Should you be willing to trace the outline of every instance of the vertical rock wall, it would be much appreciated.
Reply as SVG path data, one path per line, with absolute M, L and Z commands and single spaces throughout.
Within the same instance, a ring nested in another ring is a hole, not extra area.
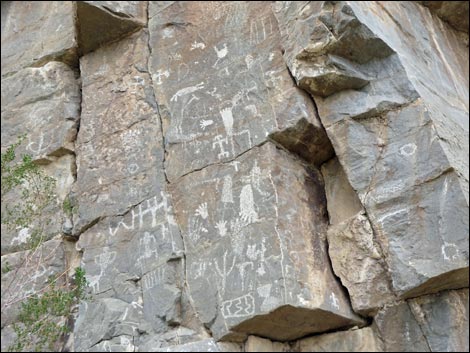
M 42 169 L 57 180 L 56 205 L 42 217 L 52 220 L 39 253 L 42 265 L 25 269 L 21 259 L 27 256 L 28 228 L 8 231 L 2 227 L 2 269 L 7 262 L 14 270 L 2 275 L 2 351 L 13 341 L 12 324 L 16 322 L 21 299 L 40 290 L 49 275 L 84 267 L 89 283 L 90 298 L 81 302 L 73 318 L 73 329 L 64 349 L 84 351 L 468 351 L 468 128 L 468 2 L 280 2 L 142 2 L 138 1 L 6 2 L 2 2 L 2 151 L 21 134 L 28 134 L 19 152 L 29 153 Z M 61 206 L 69 199 L 74 213 L 66 213 Z M 18 285 L 18 274 L 31 277 Z

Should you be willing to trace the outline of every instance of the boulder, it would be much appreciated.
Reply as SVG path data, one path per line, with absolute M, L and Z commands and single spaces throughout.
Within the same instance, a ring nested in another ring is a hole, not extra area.
M 363 323 L 361 319 L 353 313 L 344 291 L 332 274 L 326 250 L 325 234 L 327 225 L 325 198 L 319 170 L 307 168 L 271 143 L 267 143 L 246 153 L 230 164 L 211 166 L 187 175 L 170 186 L 177 218 L 182 231 L 186 252 L 187 281 L 190 295 L 200 319 L 209 328 L 216 339 L 241 341 L 248 333 L 282 341 L 290 340 L 310 334 Z

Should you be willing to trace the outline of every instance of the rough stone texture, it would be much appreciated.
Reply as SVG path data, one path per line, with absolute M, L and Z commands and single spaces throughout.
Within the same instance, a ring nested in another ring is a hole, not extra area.
M 74 9 L 72 1 L 50 2 L 41 2 L 37 3 L 30 1 L 4 1 L 2 5 L 1 43 L 2 43 L 1 65 L 2 77 L 28 66 L 40 66 L 47 62 L 55 59 L 72 65 L 76 65 L 76 54 L 77 46 L 74 19 Z
M 288 5 L 282 2 L 275 7 L 281 26 L 286 52 L 286 59 L 298 83 L 315 96 L 320 116 L 350 182 L 365 207 L 384 252 L 394 291 L 405 297 L 468 286 L 468 163 L 463 160 L 468 158 L 468 64 L 468 52 L 453 33 L 438 26 L 424 9 L 412 3 L 393 3 L 340 2 Z M 315 81 L 316 74 L 303 69 L 302 63 L 306 62 L 321 71 L 325 65 L 320 59 L 324 55 L 351 61 L 372 78 L 363 88 L 347 86 L 336 87 L 333 95 L 327 96 L 310 85 L 302 86 L 305 76 Z M 451 91 L 444 102 L 438 91 Z M 356 49 L 346 50 L 349 46 L 357 44 Z M 399 23 L 407 23 L 406 31 Z
M 135 21 L 140 22 L 144 25 L 147 21 L 147 5 L 148 5 L 146 1 L 83 1 L 89 4 L 98 7 L 110 12 L 116 16 L 124 18 L 129 18 Z
M 146 19 L 147 1 L 141 1 L 125 2 L 119 1 L 77 1 L 78 36 L 81 55 L 86 54 L 106 44 L 120 39 L 130 33 L 134 32 L 146 24 Z
M 77 154 L 77 182 L 74 186 L 75 199 L 78 206 L 78 212 L 74 219 L 74 232 L 78 234 L 83 229 L 102 217 L 123 214 L 133 206 L 156 195 L 160 195 L 165 181 L 162 166 L 163 157 L 161 129 L 153 93 L 149 85 L 150 79 L 146 68 L 148 57 L 147 35 L 144 30 L 128 38 L 84 56 L 80 59 L 83 87 L 81 125 L 76 144 Z
M 304 158 L 319 165 L 333 154 L 311 101 L 303 92 L 296 88 L 282 59 L 277 24 L 269 3 L 257 2 L 180 2 L 166 3 L 152 2 L 149 6 L 150 45 L 152 52 L 150 67 L 156 96 L 164 120 L 165 142 L 168 155 L 165 162 L 168 179 L 172 182 L 182 175 L 211 164 L 229 161 L 249 149 L 265 141 L 270 136 Z
M 386 351 L 429 352 L 430 350 L 422 331 L 407 303 L 404 302 L 386 307 L 380 311 L 374 319 L 374 328 L 383 342 L 385 352 Z
M 352 188 L 342 167 L 337 158 L 335 158 L 323 164 L 321 169 L 325 185 L 325 192 L 327 200 L 327 206 L 330 225 L 334 225 L 350 219 L 350 218 L 363 210 L 363 207 L 356 193 Z
M 381 249 L 374 237 L 373 231 L 367 216 L 362 212 L 352 217 L 348 220 L 329 228 L 328 233 L 328 240 L 329 246 L 328 251 L 335 274 L 340 278 L 342 283 L 348 290 L 351 300 L 352 306 L 355 311 L 364 315 L 369 315 L 388 302 L 393 301 L 394 296 L 390 287 L 390 281 L 385 264 L 381 255 Z
M 187 279 L 191 295 L 200 318 L 209 327 L 216 338 L 232 339 L 230 332 L 254 334 L 279 340 L 294 339 L 308 334 L 362 322 L 352 312 L 342 289 L 332 275 L 326 252 L 325 234 L 327 222 L 325 217 L 324 196 L 318 171 L 306 169 L 283 151 L 268 143 L 244 154 L 230 165 L 208 167 L 199 172 L 189 174 L 171 187 L 176 212 L 185 242 Z
M 52 61 L 41 67 L 23 69 L 12 75 L 2 79 L 1 94 L 2 106 L 1 110 L 2 128 L 1 134 L 2 146 L 17 142 L 17 137 L 25 133 L 27 134 L 25 144 L 17 150 L 18 154 L 27 153 L 33 156 L 34 160 L 44 163 L 48 163 L 56 157 L 73 151 L 80 111 L 80 97 L 79 86 L 72 70 L 66 64 Z
M 46 242 L 34 251 L 29 250 L 5 255 L 1 256 L 1 266 L 2 270 L 1 283 L 1 324 L 2 330 L 6 326 L 16 322 L 21 306 L 21 300 L 26 297 L 35 293 L 44 288 L 50 275 L 58 275 L 65 271 L 65 258 L 63 246 L 60 239 L 54 239 Z M 61 283 L 62 279 L 56 283 Z
M 390 280 L 380 247 L 375 236 L 369 220 L 356 193 L 350 185 L 346 175 L 337 158 L 322 165 L 322 172 L 325 184 L 325 190 L 327 201 L 330 224 L 328 231 L 328 251 L 335 274 L 340 278 L 342 283 L 348 290 L 354 310 L 364 315 L 371 315 L 380 307 L 394 299 L 390 286 Z
M 453 27 L 458 30 L 463 31 L 469 33 L 469 1 L 421 1 L 419 2 L 430 9 L 430 11 L 434 13 L 448 23 Z
M 446 291 L 433 295 L 425 296 L 385 308 L 380 311 L 375 319 L 374 328 L 383 342 L 386 351 L 396 350 L 401 351 L 468 351 L 469 347 L 468 340 L 469 323 L 468 318 L 469 302 L 468 289 Z
M 83 251 L 82 266 L 85 270 L 94 297 L 98 305 L 92 301 L 80 308 L 79 317 L 87 317 L 82 325 L 77 325 L 75 331 L 75 350 L 90 350 L 99 342 L 107 339 L 110 333 L 116 331 L 123 335 L 122 341 L 117 342 L 99 343 L 103 345 L 123 345 L 128 347 L 127 342 L 145 344 L 146 339 L 138 337 L 143 333 L 158 341 L 167 341 L 168 337 L 153 337 L 153 335 L 162 334 L 172 326 L 186 322 L 189 310 L 181 311 L 185 306 L 182 299 L 183 275 L 181 258 L 183 246 L 178 227 L 174 218 L 170 200 L 166 192 L 162 192 L 140 203 L 121 216 L 107 217 L 81 234 L 77 247 Z M 93 338 L 88 336 L 89 327 L 96 327 Z M 109 311 L 109 316 L 102 317 L 101 310 Z M 156 345 L 148 343 L 148 350 Z M 106 327 L 102 325 L 103 320 L 108 323 Z M 122 318 L 117 321 L 111 318 Z M 129 316 L 132 311 L 134 317 Z
M 58 236 L 41 247 L 47 263 L 39 267 L 37 257 L 20 269 L 27 252 L 8 253 L 22 249 L 27 232 L 19 228 L 15 234 L 2 233 L 2 276 L 2 351 L 12 342 L 19 303 L 3 308 L 12 297 L 7 284 L 19 280 L 16 271 L 27 274 L 26 284 L 12 295 L 17 298 L 39 289 L 48 273 L 71 272 L 78 264 L 85 269 L 91 298 L 83 301 L 74 316 L 73 331 L 64 345 L 63 351 L 469 351 L 468 342 L 468 10 L 468 2 L 136 2 L 132 1 L 20 2 L 2 1 L 2 151 L 23 132 L 30 134 L 19 152 L 28 152 L 46 173 L 57 180 L 57 202 L 44 218 L 52 220 L 46 237 Z M 62 202 L 69 195 L 74 216 L 62 214 Z M 16 189 L 2 201 L 2 206 L 19 196 Z M 369 327 L 356 328 L 367 323 L 355 313 L 368 316 Z M 59 245 L 54 255 L 51 243 Z
M 288 352 L 290 349 L 289 345 L 284 343 L 270 341 L 270 340 L 255 336 L 249 336 L 245 344 L 245 352 Z
M 430 348 L 432 352 L 443 351 L 462 351 L 464 352 L 469 350 L 469 288 L 460 290 L 445 291 L 438 294 L 416 298 L 409 301 L 410 308 L 421 328 Z
M 24 154 L 30 155 L 35 163 L 40 164 L 41 169 L 56 180 L 56 203 L 50 205 L 39 221 L 43 224 L 50 222 L 44 232 L 46 240 L 50 239 L 60 233 L 63 219 L 62 204 L 70 189 L 71 185 L 74 181 L 75 165 L 73 154 L 80 107 L 80 97 L 79 86 L 72 70 L 64 63 L 52 61 L 39 68 L 27 68 L 2 79 L 1 99 L 2 103 L 1 118 L 2 128 L 1 132 L 2 148 L 17 142 L 19 137 L 25 134 L 25 138 L 15 152 L 18 157 Z M 9 230 L 2 224 L 1 254 L 19 250 L 25 250 L 27 236 L 30 232 L 25 228 L 14 230 Z M 16 204 L 21 197 L 18 190 L 12 190 L 8 195 L 2 195 L 3 202 Z M 5 208 L 2 203 L 2 213 Z
M 379 352 L 383 351 L 380 343 L 374 331 L 369 327 L 348 331 L 332 333 L 316 336 L 300 340 L 297 342 L 295 351 L 304 352 Z

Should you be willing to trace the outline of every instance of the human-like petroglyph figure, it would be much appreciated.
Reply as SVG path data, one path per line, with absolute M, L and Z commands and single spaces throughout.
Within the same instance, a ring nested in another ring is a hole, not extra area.
M 227 137 L 224 138 L 222 135 L 219 135 L 215 136 L 212 146 L 214 150 L 218 145 L 218 147 L 220 151 L 218 154 L 218 158 L 220 159 L 225 157 L 229 157 L 229 152 L 224 150 L 224 142 L 227 146 L 228 142 Z
M 233 108 L 227 107 L 220 111 L 220 113 L 222 117 L 223 122 L 226 133 L 229 136 L 233 136 L 233 121 L 234 123 L 232 109 Z
M 99 254 L 94 257 L 94 262 L 100 267 L 100 271 L 98 275 L 86 275 L 87 280 L 89 283 L 89 285 L 93 290 L 95 294 L 99 292 L 99 286 L 100 280 L 109 265 L 115 261 L 116 255 L 116 251 L 109 251 L 108 247 L 103 248 L 103 253 Z
M 222 197 L 221 201 L 224 203 L 232 203 L 234 202 L 233 197 L 232 183 L 232 178 L 230 175 L 226 175 L 224 178 L 222 190 Z
M 251 223 L 258 221 L 258 215 L 255 209 L 255 205 L 254 200 L 252 188 L 250 184 L 243 186 L 241 191 L 240 198 L 240 216 L 242 220 Z

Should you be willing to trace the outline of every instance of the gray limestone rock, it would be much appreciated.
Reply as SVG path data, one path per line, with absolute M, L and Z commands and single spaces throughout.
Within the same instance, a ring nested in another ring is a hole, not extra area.
M 380 352 L 384 351 L 380 342 L 375 332 L 369 326 L 364 328 L 347 331 L 330 333 L 311 337 L 299 340 L 295 345 L 295 351 L 302 352 Z
M 120 1 L 78 1 L 76 6 L 78 26 L 78 38 L 81 56 L 86 54 L 104 45 L 121 39 L 127 35 L 143 27 L 146 23 L 147 2 L 143 1 L 126 2 Z
M 430 348 L 433 352 L 442 351 L 462 351 L 464 352 L 469 350 L 469 291 L 467 287 L 466 289 L 446 291 L 433 295 L 420 297 L 409 300 L 410 307 L 425 336 Z
M 468 289 L 445 291 L 434 295 L 424 296 L 412 299 L 406 302 L 388 306 L 381 310 L 375 318 L 373 327 L 384 344 L 385 351 L 395 350 L 400 351 L 468 351 L 468 331 L 469 323 L 468 318 L 469 306 L 468 293 Z
M 431 351 L 424 335 L 409 306 L 406 302 L 399 303 L 387 306 L 378 312 L 374 319 L 374 323 L 373 328 L 383 343 L 383 347 L 384 351 L 422 352 L 427 352 Z
M 328 251 L 335 274 L 340 278 L 342 283 L 348 290 L 350 296 L 353 309 L 357 312 L 364 315 L 371 315 L 377 310 L 385 304 L 394 300 L 395 298 L 390 287 L 390 280 L 380 247 L 377 243 L 371 226 L 369 220 L 365 214 L 361 212 L 346 221 L 330 227 L 328 231 L 328 240 L 329 246 Z
M 229 161 L 253 147 L 267 140 L 269 136 L 313 163 L 320 164 L 333 154 L 310 99 L 296 87 L 282 58 L 277 25 L 269 3 L 228 2 L 224 3 L 176 2 L 167 5 L 153 1 L 149 6 L 149 23 L 151 55 L 149 66 L 157 100 L 162 114 L 167 156 L 165 163 L 168 179 L 172 182 L 182 175 L 209 165 Z
M 469 32 L 469 1 L 418 1 L 429 9 L 443 20 L 449 23 L 451 26 L 460 31 Z
M 302 76 L 296 70 L 297 60 L 318 64 L 319 70 L 327 64 L 319 59 L 320 55 L 336 55 L 359 64 L 362 72 L 372 77 L 369 84 L 361 88 L 341 90 L 325 98 L 317 97 L 315 91 L 310 91 L 315 97 L 321 118 L 349 181 L 365 208 L 384 254 L 392 280 L 393 290 L 404 297 L 426 294 L 441 290 L 468 286 L 468 64 L 468 53 L 453 32 L 440 27 L 425 9 L 413 3 L 381 3 L 345 2 L 290 5 L 280 2 L 275 7 L 283 37 L 286 60 L 297 80 Z M 340 46 L 343 50 L 357 43 L 359 48 L 369 42 L 363 51 L 338 52 L 337 46 L 342 40 L 346 41 Z M 331 30 L 319 30 L 322 24 Z
M 121 347 L 119 351 L 133 351 L 133 344 L 134 338 L 142 328 L 142 318 L 143 314 L 142 309 L 137 306 L 118 299 L 108 298 L 103 298 L 90 301 L 82 301 L 79 307 L 78 318 L 75 323 L 74 334 L 74 351 L 109 351 L 109 349 L 116 350 L 117 346 Z
M 8 2 L 4 1 L 2 7 L 1 44 L 2 42 L 1 65 L 2 77 L 16 72 L 25 67 L 34 66 L 38 67 L 49 61 L 62 61 L 74 67 L 77 63 L 77 46 L 73 2 L 69 1 L 59 2 L 42 2 L 24 1 L 18 2 L 14 1 Z M 4 84 L 2 81 L 2 89 Z
M 80 112 L 80 96 L 79 85 L 72 70 L 64 63 L 52 61 L 41 67 L 23 69 L 14 74 L 2 79 L 1 98 L 2 102 L 1 115 L 2 127 L 1 134 L 2 146 L 15 143 L 20 135 L 27 134 L 25 141 L 16 151 L 18 155 L 25 153 L 30 154 L 35 161 L 44 164 L 50 163 L 55 158 L 74 151 L 74 144 Z
M 232 163 L 219 166 L 211 166 L 190 174 L 170 186 L 174 201 L 176 216 L 181 227 L 186 251 L 186 274 L 191 297 L 200 318 L 211 330 L 216 339 L 239 340 L 246 334 L 254 334 L 278 340 L 294 339 L 308 334 L 361 323 L 361 319 L 353 314 L 343 291 L 334 278 L 327 258 L 325 236 L 327 223 L 324 194 L 319 172 L 306 169 L 285 152 L 268 143 L 244 154 Z
M 124 214 L 133 206 L 163 191 L 165 180 L 162 164 L 163 160 L 163 145 L 160 124 L 152 91 L 149 85 L 150 77 L 146 70 L 148 57 L 147 34 L 143 30 L 128 38 L 84 56 L 80 60 L 83 79 L 81 125 L 76 143 L 77 157 L 77 182 L 74 186 L 74 196 L 79 209 L 74 218 L 74 234 L 78 233 L 95 222 L 101 217 Z
M 60 233 L 63 219 L 62 204 L 74 180 L 75 169 L 75 160 L 73 154 L 80 109 L 80 95 L 79 86 L 72 70 L 62 62 L 48 62 L 45 66 L 34 68 L 25 68 L 7 77 L 2 78 L 1 101 L 2 99 L 1 119 L 2 127 L 1 131 L 2 153 L 5 147 L 17 143 L 20 136 L 25 137 L 15 151 L 18 160 L 25 154 L 29 155 L 36 164 L 40 165 L 40 170 L 56 180 L 56 198 L 29 227 L 19 227 L 15 229 L 9 229 L 2 223 L 2 235 L 1 248 L 2 254 L 16 250 L 24 250 L 32 228 L 41 229 L 46 239 L 50 239 Z M 26 189 L 31 189 L 31 186 L 23 185 L 2 196 L 2 213 L 6 204 L 10 206 L 17 205 L 27 199 L 20 193 Z
M 30 250 L 4 255 L 1 258 L 1 266 L 2 270 L 1 283 L 1 323 L 2 329 L 6 326 L 16 322 L 21 307 L 21 303 L 26 297 L 39 291 L 46 286 L 49 276 L 63 274 L 65 267 L 65 256 L 62 242 L 58 239 L 54 239 L 46 242 L 39 247 L 34 251 Z M 56 283 L 63 283 L 63 277 Z
M 290 351 L 290 347 L 287 343 L 275 342 L 271 341 L 267 339 L 255 336 L 249 336 L 245 344 L 245 352 L 286 352 Z
M 323 164 L 321 170 L 325 186 L 325 191 L 327 202 L 327 206 L 329 218 L 329 224 L 334 225 L 347 220 L 363 210 L 363 207 L 356 193 L 352 188 L 342 167 L 337 158 L 335 158 Z
M 110 12 L 116 16 L 124 18 L 132 19 L 133 21 L 140 22 L 144 25 L 147 21 L 147 2 L 143 1 L 83 1 L 92 6 L 98 7 L 106 11 Z
M 169 347 L 156 349 L 150 351 L 157 352 L 223 352 L 223 350 L 220 350 L 216 342 L 212 339 L 207 339 L 205 340 L 177 345 Z

